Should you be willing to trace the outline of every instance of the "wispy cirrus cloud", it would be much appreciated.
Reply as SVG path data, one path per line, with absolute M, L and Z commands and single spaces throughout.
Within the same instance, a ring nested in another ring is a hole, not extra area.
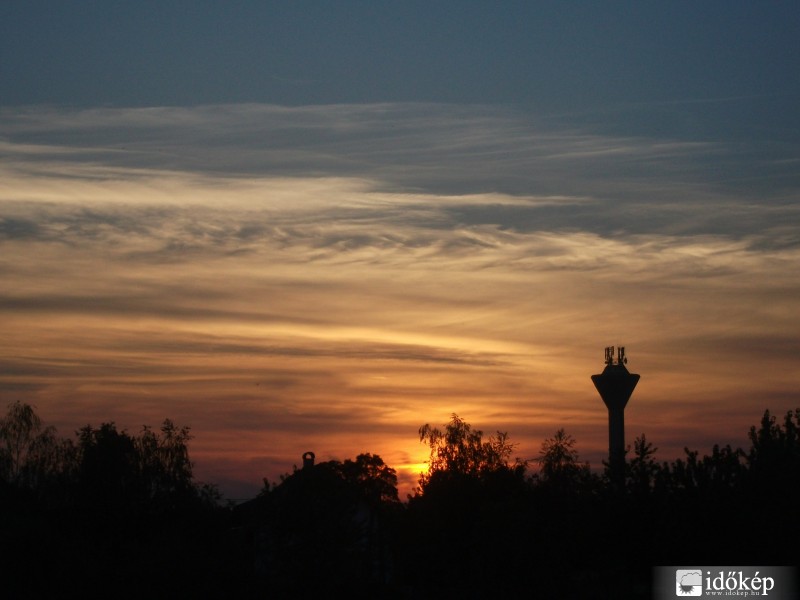
M 800 258 L 796 188 L 789 185 L 794 148 L 772 149 L 770 165 L 785 176 L 772 188 L 760 174 L 759 149 L 709 141 L 612 136 L 561 127 L 506 108 L 389 104 L 289 108 L 259 105 L 186 108 L 69 110 L 31 109 L 0 111 L 2 170 L 0 189 L 0 272 L 6 284 L 0 292 L 5 396 L 38 402 L 44 417 L 70 429 L 91 420 L 113 419 L 129 427 L 170 416 L 194 425 L 199 466 L 225 480 L 262 477 L 252 465 L 288 464 L 311 446 L 321 456 L 341 457 L 372 450 L 402 470 L 407 485 L 425 454 L 413 434 L 422 422 L 442 422 L 455 411 L 484 429 L 509 429 L 527 458 L 537 453 L 539 440 L 562 424 L 575 433 L 596 465 L 604 453 L 604 412 L 588 379 L 604 344 L 626 342 L 643 380 L 628 414 L 632 430 L 645 429 L 666 452 L 679 452 L 687 422 L 716 415 L 715 433 L 733 438 L 765 408 L 787 408 L 796 382 L 788 375 L 798 350 L 795 299 L 800 291 L 791 271 Z M 730 186 L 735 172 L 756 182 L 739 190 Z M 756 363 L 763 379 L 746 377 Z M 699 446 L 706 438 L 691 429 Z

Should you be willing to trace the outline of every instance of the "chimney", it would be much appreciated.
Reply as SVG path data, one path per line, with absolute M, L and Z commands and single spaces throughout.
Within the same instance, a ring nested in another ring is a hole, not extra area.
M 314 467 L 315 455 L 313 452 L 309 451 L 304 453 L 302 457 L 303 463 L 303 469 L 306 470 L 310 469 Z

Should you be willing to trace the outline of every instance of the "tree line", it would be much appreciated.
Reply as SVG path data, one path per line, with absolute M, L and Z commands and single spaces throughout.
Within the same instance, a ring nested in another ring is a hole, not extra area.
M 441 428 L 423 424 L 417 435 L 430 451 L 428 467 L 405 502 L 398 497 L 396 471 L 369 452 L 344 461 L 306 462 L 274 483 L 266 480 L 258 497 L 241 504 L 226 503 L 215 486 L 195 481 L 189 456 L 190 430 L 166 419 L 158 429 L 147 427 L 132 435 L 110 423 L 84 427 L 72 438 L 60 438 L 27 404 L 14 403 L 0 423 L 0 530 L 11 557 L 3 561 L 4 579 L 20 598 L 73 591 L 83 595 L 217 597 L 224 595 L 288 597 L 342 596 L 372 598 L 474 597 L 491 593 L 512 597 L 648 598 L 652 566 L 678 564 L 799 564 L 797 507 L 800 503 L 800 408 L 778 419 L 768 411 L 748 432 L 749 449 L 715 445 L 707 456 L 687 448 L 679 460 L 658 462 L 654 445 L 642 433 L 628 452 L 624 489 L 611 485 L 608 470 L 594 471 L 579 458 L 576 440 L 562 428 L 543 441 L 538 456 L 528 461 L 514 458 L 515 447 L 506 431 L 487 436 L 455 414 Z

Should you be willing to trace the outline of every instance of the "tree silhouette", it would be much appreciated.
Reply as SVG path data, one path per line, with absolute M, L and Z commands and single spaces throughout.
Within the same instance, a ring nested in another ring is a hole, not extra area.
M 18 491 L 24 490 L 29 498 L 52 505 L 64 502 L 68 495 L 67 489 L 75 475 L 76 449 L 71 440 L 65 440 L 57 438 L 55 428 L 51 426 L 45 427 L 31 405 L 16 402 L 9 405 L 6 416 L 0 420 L 0 482 L 4 482 Z
M 192 465 L 189 459 L 188 444 L 192 437 L 188 427 L 179 428 L 169 419 L 165 419 L 160 429 L 160 434 L 147 426 L 143 427 L 142 433 L 133 440 L 137 455 L 137 466 L 145 488 L 144 492 L 148 500 L 174 506 L 175 502 L 184 501 L 196 492 L 193 484 Z
M 422 588 L 427 597 L 464 595 L 469 596 L 489 591 L 489 581 L 496 594 L 515 587 L 517 575 L 525 572 L 509 570 L 510 553 L 500 549 L 515 547 L 524 543 L 524 529 L 520 524 L 527 501 L 528 487 L 524 478 L 526 462 L 510 460 L 514 446 L 503 431 L 484 439 L 482 431 L 473 428 L 455 413 L 443 431 L 426 424 L 419 429 L 420 441 L 430 446 L 429 472 L 421 475 L 416 493 L 409 500 L 403 539 L 405 561 L 403 565 L 405 576 Z
M 650 493 L 651 487 L 654 483 L 659 471 L 659 466 L 654 457 L 658 449 L 654 447 L 652 443 L 648 442 L 644 433 L 635 439 L 634 444 L 634 455 L 628 467 L 630 486 L 635 493 L 642 494 Z
M 482 430 L 475 430 L 455 413 L 452 413 L 450 422 L 446 424 L 444 432 L 425 423 L 419 430 L 419 439 L 430 447 L 429 471 L 421 476 L 419 482 L 419 491 L 424 492 L 433 477 L 485 477 L 493 472 L 518 470 L 523 471 L 526 466 L 522 463 L 511 463 L 510 458 L 515 445 L 508 442 L 508 433 L 498 431 L 496 435 L 484 440 Z
M 377 455 L 364 453 L 343 462 L 334 460 L 306 465 L 281 479 L 280 483 L 273 485 L 266 481 L 261 493 L 253 500 L 235 508 L 235 515 L 248 534 L 254 580 L 258 590 L 266 589 L 281 596 L 312 596 L 338 593 L 351 597 L 375 597 L 380 595 L 390 576 L 393 532 L 402 507 L 398 499 L 396 472 Z
M 588 471 L 588 465 L 581 465 L 578 460 L 578 453 L 575 448 L 576 440 L 562 428 L 557 430 L 554 436 L 545 440 L 542 444 L 539 456 L 536 460 L 540 464 L 542 475 L 545 481 L 557 481 L 562 482 L 573 481 L 578 476 Z
M 127 433 L 118 431 L 114 423 L 103 423 L 98 429 L 87 425 L 78 432 L 79 474 L 79 488 L 81 492 L 82 501 L 93 508 L 114 512 L 137 506 L 143 498 L 144 490 L 143 481 L 139 478 L 138 455 L 134 441 Z
M 386 465 L 380 456 L 368 453 L 358 454 L 355 460 L 347 459 L 337 466 L 344 480 L 358 489 L 362 497 L 372 506 L 377 506 L 382 503 L 399 503 L 396 470 Z
M 750 429 L 748 435 L 751 442 L 751 448 L 748 454 L 748 462 L 752 470 L 760 475 L 770 476 L 777 472 L 796 474 L 800 465 L 800 407 L 794 411 L 788 411 L 783 420 L 782 426 L 777 422 L 776 417 L 770 415 L 769 410 L 765 411 L 758 429 L 753 425 Z
M 759 427 L 752 426 L 748 434 L 752 445 L 746 457 L 747 468 L 746 479 L 746 502 L 754 508 L 751 518 L 753 530 L 759 531 L 763 539 L 770 539 L 769 547 L 764 552 L 765 557 L 786 560 L 786 551 L 779 551 L 780 547 L 792 550 L 788 564 L 800 564 L 800 549 L 797 541 L 800 537 L 800 529 L 797 519 L 789 517 L 780 518 L 779 515 L 793 515 L 800 504 L 800 408 L 786 412 L 781 424 L 768 410 L 763 415 Z
M 135 585 L 138 594 L 205 596 L 214 588 L 214 573 L 223 567 L 232 574 L 237 572 L 229 557 L 236 556 L 235 549 L 226 548 L 223 534 L 227 527 L 225 513 L 214 501 L 214 486 L 200 487 L 193 482 L 187 444 L 189 439 L 188 428 L 179 428 L 167 419 L 157 432 L 145 427 L 141 435 L 131 435 L 109 422 L 93 428 L 90 424 L 78 431 L 75 440 L 58 438 L 53 427 L 46 427 L 31 406 L 15 402 L 0 421 L 0 531 L 5 546 L 15 550 L 4 565 L 6 593 L 13 597 L 48 597 L 81 589 L 84 597 L 92 597 L 111 586 Z M 17 592 L 12 584 L 25 581 L 25 588 Z
M 656 446 L 643 434 L 635 439 L 623 489 L 611 486 L 579 460 L 577 441 L 562 428 L 541 443 L 538 474 L 526 479 L 526 463 L 512 460 L 513 446 L 504 432 L 488 437 L 456 415 L 440 429 L 425 424 L 417 433 L 430 450 L 429 468 L 406 505 L 397 498 L 397 473 L 377 455 L 365 452 L 352 459 L 311 464 L 266 486 L 258 497 L 236 507 L 219 505 L 216 487 L 196 484 L 189 453 L 190 431 L 168 420 L 132 435 L 110 422 L 82 428 L 74 439 L 61 439 L 26 404 L 14 403 L 0 422 L 0 535 L 13 556 L 3 564 L 12 580 L 26 581 L 28 597 L 47 597 L 95 582 L 85 595 L 105 592 L 112 585 L 155 596 L 251 596 L 268 593 L 280 597 L 335 595 L 350 597 L 474 597 L 479 595 L 620 598 L 647 597 L 653 564 L 800 564 L 800 524 L 792 516 L 800 502 L 800 408 L 776 419 L 768 410 L 748 434 L 748 450 L 715 444 L 707 455 L 685 447 L 683 456 L 670 462 L 656 462 Z

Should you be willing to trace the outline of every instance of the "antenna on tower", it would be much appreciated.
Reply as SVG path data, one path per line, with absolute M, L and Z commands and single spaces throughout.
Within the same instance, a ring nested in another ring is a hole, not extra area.
M 615 350 L 615 346 L 605 347 L 605 365 L 622 365 L 627 364 L 627 358 L 625 355 L 625 347 L 620 346 L 616 348 L 616 359 L 614 358 Z
M 615 346 L 605 347 L 605 365 L 609 365 L 613 364 L 613 360 L 614 352 L 615 348 L 613 347 Z

